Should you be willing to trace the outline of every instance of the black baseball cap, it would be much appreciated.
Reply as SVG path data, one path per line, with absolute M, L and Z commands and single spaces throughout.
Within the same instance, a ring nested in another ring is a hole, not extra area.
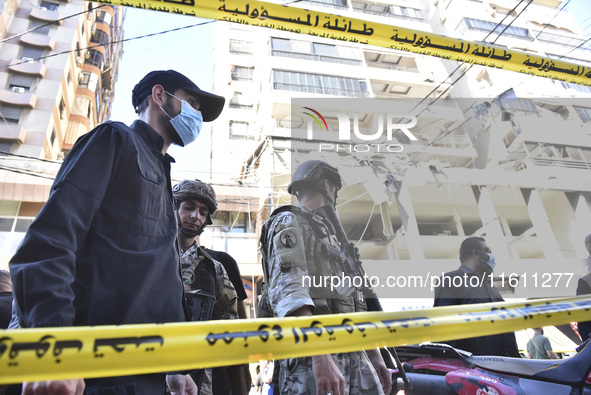
M 208 122 L 215 120 L 221 112 L 224 106 L 225 98 L 202 90 L 188 78 L 179 72 L 172 70 L 157 70 L 149 73 L 139 82 L 136 85 L 132 91 L 132 105 L 136 110 L 143 100 L 152 93 L 152 88 L 156 85 L 161 85 L 167 92 L 172 93 L 181 88 L 194 95 L 199 99 L 201 112 L 203 117 L 203 121 Z

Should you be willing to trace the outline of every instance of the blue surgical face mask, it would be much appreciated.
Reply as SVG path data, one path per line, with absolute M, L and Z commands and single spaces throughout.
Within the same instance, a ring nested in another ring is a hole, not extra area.
M 181 142 L 175 142 L 183 147 L 194 141 L 198 136 L 202 128 L 203 120 L 201 112 L 196 110 L 187 102 L 178 98 L 170 93 L 165 91 L 167 94 L 181 102 L 181 112 L 173 118 L 161 107 L 161 109 L 170 119 L 172 125 L 178 134 Z
M 493 255 L 490 253 L 488 253 L 488 259 L 487 261 L 481 260 L 482 261 L 491 269 L 488 271 L 492 273 L 496 264 L 494 255 Z

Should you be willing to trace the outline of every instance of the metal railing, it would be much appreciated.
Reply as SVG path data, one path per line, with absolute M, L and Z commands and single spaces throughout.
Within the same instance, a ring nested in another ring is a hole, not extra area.
M 325 2 L 321 1 L 311 0 L 302 0 L 301 3 L 317 5 L 325 6 L 327 7 L 341 9 L 347 9 L 349 8 L 347 4 L 341 4 Z
M 585 161 L 569 160 L 560 159 L 542 158 L 529 158 L 525 161 L 530 162 L 536 166 L 556 167 L 578 169 L 583 169 L 587 170 L 591 169 L 591 163 Z
M 353 10 L 356 11 L 368 14 L 376 15 L 386 17 L 407 20 L 417 22 L 427 22 L 424 18 L 405 15 L 395 14 L 388 11 L 380 11 L 358 8 L 353 7 Z
M 343 89 L 313 86 L 299 85 L 281 83 L 275 82 L 272 87 L 277 90 L 283 90 L 308 93 L 321 94 L 340 96 L 355 97 L 369 97 L 371 93 L 363 91 L 358 91 Z
M 419 72 L 418 67 L 414 66 L 408 66 L 391 63 L 373 62 L 366 62 L 369 67 L 386 69 L 402 71 L 417 73 Z
M 355 59 L 345 58 L 341 58 L 330 56 L 314 54 L 305 53 L 293 52 L 278 50 L 272 50 L 271 52 L 272 56 L 279 56 L 297 59 L 319 61 L 329 62 L 343 64 L 356 65 L 360 65 L 362 64 L 361 60 Z

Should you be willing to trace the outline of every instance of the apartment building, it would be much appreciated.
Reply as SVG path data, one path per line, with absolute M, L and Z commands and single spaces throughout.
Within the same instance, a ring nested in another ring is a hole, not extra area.
M 31 222 L 48 197 L 51 184 L 62 160 L 78 138 L 109 117 L 118 67 L 122 52 L 122 44 L 115 42 L 123 37 L 122 27 L 124 12 L 121 8 L 84 1 L 35 0 L 30 2 L 10 0 L 1 3 L 0 24 L 0 141 L 0 267 L 5 267 Z
M 344 181 L 337 209 L 351 240 L 359 246 L 366 270 L 382 279 L 410 268 L 441 273 L 457 267 L 460 242 L 469 236 L 484 236 L 497 258 L 497 285 L 507 297 L 551 296 L 547 289 L 522 281 L 502 282 L 510 273 L 556 277 L 552 273 L 574 273 L 566 289 L 574 294 L 577 278 L 587 270 L 582 260 L 588 256 L 582 243 L 589 229 L 591 186 L 587 177 L 591 168 L 591 91 L 589 87 L 480 66 L 472 66 L 421 55 L 255 27 L 217 23 L 216 27 L 214 90 L 227 96 L 229 104 L 212 132 L 212 181 L 245 185 L 257 191 L 259 202 L 256 213 L 251 212 L 251 248 L 256 248 L 256 231 L 274 208 L 292 201 L 285 189 L 298 162 L 316 157 L 340 166 Z M 376 1 L 325 0 L 296 2 L 295 6 L 487 43 L 591 66 L 591 48 L 574 16 L 560 9 L 560 0 L 535 0 L 531 3 L 514 0 L 393 0 Z M 349 98 L 391 101 L 396 110 L 416 115 L 415 142 L 398 135 L 394 142 L 404 148 L 395 152 L 338 144 L 339 121 L 335 109 L 357 116 L 359 130 L 371 131 L 379 121 L 377 111 L 355 109 L 360 103 Z M 325 115 L 326 127 L 317 124 L 301 112 L 304 105 Z M 318 143 L 334 146 L 320 153 Z M 313 145 L 305 140 L 310 132 L 316 137 Z M 387 290 L 382 288 L 382 296 L 397 296 Z M 241 264 L 255 264 L 236 257 Z M 416 294 L 430 299 L 432 294 Z

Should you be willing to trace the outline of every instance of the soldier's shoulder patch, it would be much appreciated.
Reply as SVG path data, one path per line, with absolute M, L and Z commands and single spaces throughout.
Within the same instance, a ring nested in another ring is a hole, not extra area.
M 291 248 L 296 245 L 296 238 L 292 231 L 288 230 L 286 230 L 281 233 L 280 240 L 283 245 L 288 248 Z

